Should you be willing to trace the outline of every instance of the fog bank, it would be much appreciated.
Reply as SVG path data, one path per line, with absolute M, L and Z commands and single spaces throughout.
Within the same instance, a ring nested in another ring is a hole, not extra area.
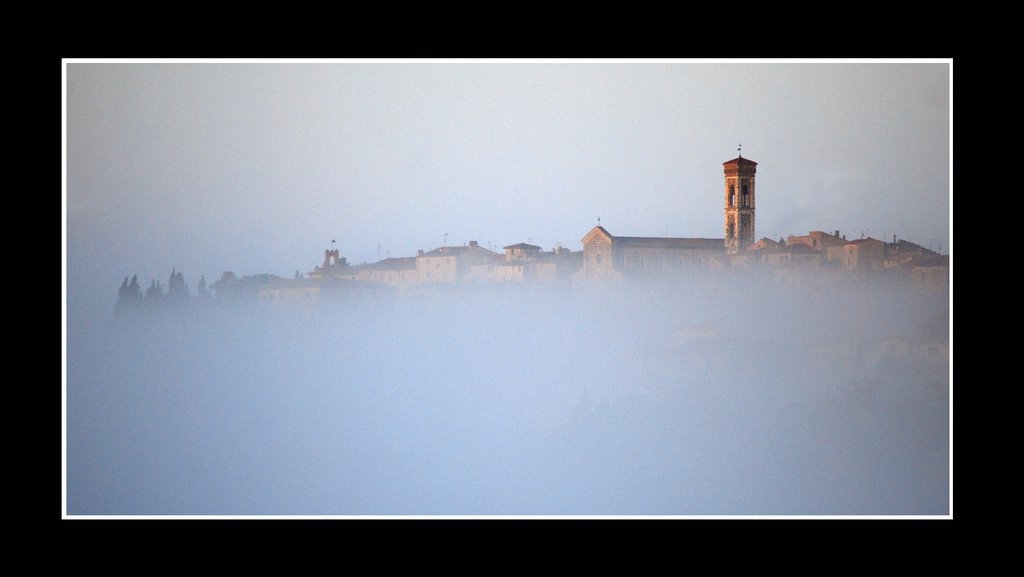
M 73 515 L 634 515 L 887 514 L 940 515 L 949 514 L 949 295 L 882 283 L 794 288 L 758 279 L 737 278 L 672 286 L 627 284 L 604 287 L 429 290 L 357 295 L 315 307 L 282 306 L 269 303 L 118 315 L 95 314 L 90 322 L 69 319 L 67 386 L 67 513 Z

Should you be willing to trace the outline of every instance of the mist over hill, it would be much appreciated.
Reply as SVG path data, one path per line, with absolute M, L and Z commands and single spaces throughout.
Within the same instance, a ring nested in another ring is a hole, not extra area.
M 949 514 L 949 300 L 946 291 L 924 291 L 881 281 L 795 287 L 739 275 L 710 281 L 557 287 L 450 288 L 396 292 L 363 291 L 317 307 L 255 303 L 93 316 L 67 326 L 67 513 L 74 515 L 718 515 L 802 514 L 939 515 Z

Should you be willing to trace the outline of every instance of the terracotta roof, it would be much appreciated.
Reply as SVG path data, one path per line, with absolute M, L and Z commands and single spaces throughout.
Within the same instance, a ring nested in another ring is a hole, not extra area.
M 938 253 L 915 243 L 902 239 L 898 239 L 897 243 L 887 243 L 890 248 L 895 248 L 896 251 L 901 252 L 919 252 L 926 255 L 937 255 Z
M 478 246 L 451 246 L 438 248 L 426 253 L 421 256 L 428 257 L 459 257 L 472 256 L 479 259 L 486 259 L 490 258 L 504 260 L 504 256 L 477 245 Z
M 534 249 L 539 250 L 543 247 L 525 243 L 519 243 L 517 244 L 511 245 L 503 247 L 505 249 Z
M 766 237 L 761 237 L 763 238 L 751 244 L 748 248 L 748 250 L 763 250 L 774 251 L 783 245 L 783 244 Z
M 412 269 L 416 269 L 416 257 L 395 257 L 385 259 L 372 264 L 364 265 L 360 268 L 367 270 L 387 270 Z
M 720 249 L 724 250 L 724 239 L 692 238 L 641 237 L 615 237 L 615 243 L 617 247 L 639 247 L 662 248 L 685 249 Z
M 858 245 L 867 242 L 871 241 L 878 242 L 884 242 L 870 237 L 866 238 L 849 241 L 845 244 L 856 244 Z
M 429 257 L 458 256 L 470 250 L 470 247 L 466 246 L 451 246 L 447 247 L 443 247 L 437 248 L 426 253 L 421 256 Z
M 742 164 L 748 165 L 752 165 L 756 166 L 757 164 L 756 162 L 746 158 L 740 157 L 736 158 L 723 163 L 723 165 Z

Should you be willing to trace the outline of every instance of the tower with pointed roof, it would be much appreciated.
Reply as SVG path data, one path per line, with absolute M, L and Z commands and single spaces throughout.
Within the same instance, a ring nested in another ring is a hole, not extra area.
M 755 241 L 755 186 L 756 162 L 742 157 L 741 152 L 738 157 L 724 163 L 725 191 L 725 220 L 724 227 L 726 252 L 735 254 L 745 249 Z

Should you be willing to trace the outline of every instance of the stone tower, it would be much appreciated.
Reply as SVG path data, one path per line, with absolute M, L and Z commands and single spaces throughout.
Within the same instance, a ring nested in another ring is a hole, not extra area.
M 745 249 L 755 241 L 755 184 L 756 162 L 743 158 L 741 154 L 737 158 L 723 163 L 725 180 L 725 248 L 728 253 L 735 254 Z

